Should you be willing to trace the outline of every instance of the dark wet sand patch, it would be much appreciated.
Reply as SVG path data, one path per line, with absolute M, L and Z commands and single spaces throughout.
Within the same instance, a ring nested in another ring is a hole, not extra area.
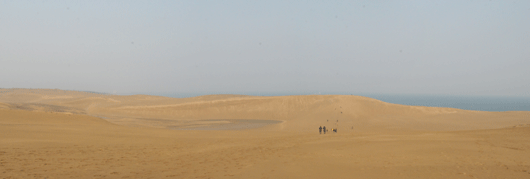
M 275 120 L 253 119 L 213 119 L 191 120 L 176 120 L 168 119 L 146 118 L 103 118 L 112 123 L 120 125 L 133 126 L 144 126 L 158 128 L 162 128 L 174 130 L 236 130 L 251 129 L 260 128 L 269 125 L 281 123 L 282 121 Z
M 192 123 L 176 126 L 168 126 L 169 129 L 180 130 L 238 130 L 249 129 L 260 128 L 269 125 L 281 123 L 282 121 L 273 120 L 251 119 L 209 119 L 207 120 L 197 120 Z

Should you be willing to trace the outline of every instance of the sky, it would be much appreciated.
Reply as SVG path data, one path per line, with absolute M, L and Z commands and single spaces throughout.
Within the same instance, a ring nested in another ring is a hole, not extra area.
M 11 1 L 0 1 L 0 88 L 44 88 L 87 91 L 117 94 L 178 94 L 182 93 L 215 94 L 283 93 L 298 94 L 388 94 L 530 96 L 530 1 L 312 1 Z

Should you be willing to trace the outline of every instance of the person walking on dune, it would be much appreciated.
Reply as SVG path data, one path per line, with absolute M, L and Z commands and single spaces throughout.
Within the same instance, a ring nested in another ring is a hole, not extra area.
M 319 128 L 319 132 L 321 135 L 322 131 L 322 126 L 320 126 Z
M 323 129 L 325 135 L 326 132 L 326 127 L 324 125 Z

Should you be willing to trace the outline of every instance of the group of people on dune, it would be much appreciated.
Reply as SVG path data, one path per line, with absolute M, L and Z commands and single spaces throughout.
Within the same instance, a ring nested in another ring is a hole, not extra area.
M 327 131 L 328 131 L 325 126 L 320 126 L 319 128 L 319 132 L 321 135 L 323 131 L 325 135 Z M 336 133 L 337 131 L 337 129 L 336 128 L 332 128 L 331 130 Z

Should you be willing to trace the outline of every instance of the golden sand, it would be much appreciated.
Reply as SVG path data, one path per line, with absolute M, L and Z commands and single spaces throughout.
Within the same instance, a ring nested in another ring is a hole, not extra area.
M 121 96 L 62 90 L 0 89 L 0 178 L 530 178 L 530 112 L 491 112 L 471 111 L 448 108 L 420 107 L 391 104 L 361 96 L 326 95 L 266 97 L 231 95 L 214 95 L 180 99 L 145 95 Z M 338 133 L 318 134 L 318 126 L 338 129 Z

